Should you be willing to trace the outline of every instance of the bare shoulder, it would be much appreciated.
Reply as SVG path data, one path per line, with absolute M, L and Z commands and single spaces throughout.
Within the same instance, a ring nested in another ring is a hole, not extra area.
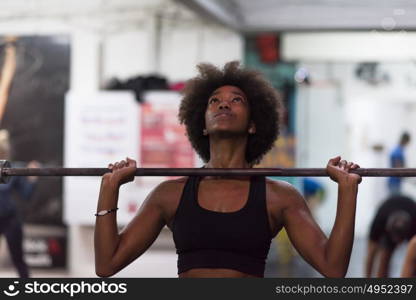
M 285 213 L 292 211 L 293 207 L 296 210 L 305 208 L 305 203 L 302 197 L 295 187 L 285 181 L 266 179 L 266 196 L 267 208 L 269 216 L 269 220 L 274 237 L 285 224 Z
M 188 177 L 180 177 L 180 178 L 168 180 L 162 182 L 155 187 L 149 195 L 148 199 L 149 198 L 160 203 L 161 204 L 165 202 L 165 201 L 169 201 L 169 202 L 178 196 L 180 196 L 182 192 L 184 186 Z
M 185 183 L 188 177 L 181 177 L 174 179 L 166 180 L 162 182 L 156 186 L 155 191 L 161 192 L 165 192 L 174 190 L 178 188 L 178 187 L 182 187 Z
M 278 203 L 284 207 L 295 205 L 303 205 L 305 201 L 303 197 L 295 187 L 291 184 L 287 182 L 279 180 L 266 179 L 267 200 L 271 205 Z
M 174 216 L 179 204 L 182 193 L 184 187 L 188 177 L 180 177 L 180 178 L 169 180 L 164 181 L 154 188 L 154 189 L 149 195 L 147 200 L 151 202 L 159 208 L 167 225 L 170 227 Z

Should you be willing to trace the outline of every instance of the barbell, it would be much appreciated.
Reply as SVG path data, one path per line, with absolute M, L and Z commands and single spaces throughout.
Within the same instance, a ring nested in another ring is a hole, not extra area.
M 329 176 L 325 168 L 137 168 L 135 176 L 265 176 L 288 177 L 324 177 Z M 0 183 L 7 183 L 11 176 L 101 176 L 112 171 L 107 168 L 65 168 L 59 167 L 37 168 L 12 168 L 10 162 L 6 160 L 0 160 Z M 416 177 L 416 168 L 361 168 L 350 171 L 352 173 L 358 174 L 363 177 Z

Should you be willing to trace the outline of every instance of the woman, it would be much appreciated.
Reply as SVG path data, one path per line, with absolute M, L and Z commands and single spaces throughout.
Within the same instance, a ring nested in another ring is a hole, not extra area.
M 371 223 L 368 238 L 367 254 L 365 262 L 365 273 L 366 277 L 371 277 L 374 272 L 377 277 L 389 277 L 390 267 L 390 263 L 395 252 L 399 247 L 403 243 L 410 240 L 416 233 L 416 202 L 409 197 L 398 194 L 392 194 L 379 206 Z
M 171 228 L 178 255 L 178 277 L 263 277 L 265 263 L 271 240 L 284 226 L 297 251 L 324 276 L 344 277 L 348 267 L 353 240 L 356 198 L 360 176 L 349 172 L 360 166 L 337 157 L 330 160 L 327 166 L 328 175 L 339 184 L 338 206 L 336 220 L 330 236 L 326 237 L 314 220 L 304 200 L 298 191 L 286 182 L 269 180 L 259 176 L 222 177 L 216 176 L 180 178 L 163 182 L 150 193 L 133 219 L 122 232 L 118 233 L 115 213 L 120 185 L 133 181 L 137 163 L 129 158 L 108 166 L 113 171 L 103 176 L 98 203 L 95 236 L 96 272 L 98 276 L 111 276 L 136 259 L 148 249 L 165 225 Z M 225 65 L 222 71 L 211 65 L 199 64 L 200 75 L 187 82 L 179 113 L 180 122 L 185 124 L 189 139 L 193 147 L 205 162 L 205 168 L 251 168 L 272 146 L 278 134 L 279 97 L 270 84 L 259 73 L 239 68 L 237 61 Z
M 22 224 L 18 215 L 15 203 L 12 198 L 12 192 L 16 191 L 27 201 L 30 197 L 37 177 L 24 178 L 26 177 L 12 177 L 8 183 L 0 185 L 0 236 L 4 234 L 9 249 L 12 261 L 18 273 L 19 277 L 24 278 L 29 278 L 29 273 L 28 268 L 24 260 L 23 249 L 23 235 Z M 16 68 L 16 37 L 6 37 L 4 40 L 4 56 L 0 76 L 0 124 L 1 124 L 9 98 L 9 94 Z M 10 147 L 9 132 L 5 129 L 0 129 L 0 159 L 5 160 L 10 160 Z M 27 167 L 38 167 L 38 162 L 31 162 Z

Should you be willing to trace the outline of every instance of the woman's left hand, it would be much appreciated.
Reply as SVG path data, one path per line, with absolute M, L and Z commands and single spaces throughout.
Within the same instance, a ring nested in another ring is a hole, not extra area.
M 340 156 L 330 159 L 327 165 L 326 170 L 331 179 L 336 182 L 340 184 L 346 183 L 347 184 L 359 184 L 362 179 L 360 175 L 354 173 L 350 173 L 350 171 L 360 168 L 359 165 L 352 162 L 347 162 L 346 160 L 342 160 Z

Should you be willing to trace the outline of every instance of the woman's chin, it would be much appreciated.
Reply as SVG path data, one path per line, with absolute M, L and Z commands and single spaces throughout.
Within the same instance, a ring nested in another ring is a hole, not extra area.
M 248 135 L 246 131 L 237 130 L 228 128 L 221 128 L 213 131 L 208 134 L 212 137 L 225 138 L 240 138 Z

